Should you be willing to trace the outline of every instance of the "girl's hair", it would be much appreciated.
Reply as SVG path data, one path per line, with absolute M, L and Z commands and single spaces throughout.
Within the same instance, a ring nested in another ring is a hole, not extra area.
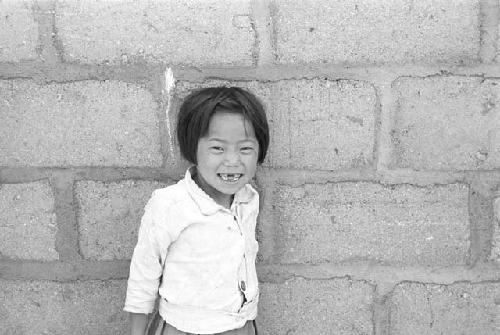
M 269 144 L 269 129 L 267 120 L 263 105 L 255 95 L 239 87 L 214 87 L 197 90 L 187 96 L 182 104 L 178 115 L 177 132 L 177 137 L 183 157 L 193 164 L 197 164 L 196 158 L 198 143 L 199 139 L 207 134 L 210 120 L 216 111 L 226 111 L 243 114 L 244 118 L 251 122 L 259 145 L 258 162 L 260 164 L 264 161 Z

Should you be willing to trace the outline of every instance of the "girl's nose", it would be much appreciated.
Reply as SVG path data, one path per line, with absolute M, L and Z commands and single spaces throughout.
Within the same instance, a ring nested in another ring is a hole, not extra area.
M 227 152 L 225 158 L 224 163 L 228 166 L 232 166 L 239 165 L 240 161 L 240 155 L 236 152 Z

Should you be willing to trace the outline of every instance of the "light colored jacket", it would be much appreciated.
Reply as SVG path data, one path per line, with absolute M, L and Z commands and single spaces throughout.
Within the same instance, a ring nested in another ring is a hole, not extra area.
M 196 185 L 188 169 L 184 178 L 176 184 L 162 189 L 156 190 L 147 204 L 141 222 L 137 244 L 132 257 L 124 311 L 149 314 L 153 311 L 156 298 L 160 294 L 159 312 L 165 321 L 183 332 L 203 334 L 212 334 L 243 327 L 247 320 L 256 319 L 259 293 L 255 262 L 258 246 L 255 236 L 255 229 L 259 206 L 258 193 L 248 184 L 236 193 L 230 210 L 219 205 Z

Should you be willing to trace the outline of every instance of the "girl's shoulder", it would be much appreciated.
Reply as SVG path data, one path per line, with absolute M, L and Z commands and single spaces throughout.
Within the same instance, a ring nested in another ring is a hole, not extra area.
M 179 182 L 175 183 L 166 187 L 157 189 L 153 191 L 151 198 L 149 202 L 154 206 L 158 206 L 164 209 L 175 208 L 182 204 L 190 201 L 191 200 L 184 186 Z

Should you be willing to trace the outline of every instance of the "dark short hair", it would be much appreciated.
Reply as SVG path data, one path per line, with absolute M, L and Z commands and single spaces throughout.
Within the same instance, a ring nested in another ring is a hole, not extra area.
M 269 129 L 264 107 L 257 97 L 251 93 L 239 87 L 212 87 L 194 91 L 186 97 L 180 108 L 177 125 L 177 137 L 179 144 L 181 153 L 185 159 L 194 164 L 197 164 L 196 157 L 199 139 L 207 134 L 210 120 L 213 115 L 218 111 L 227 111 L 242 114 L 253 126 L 257 140 L 259 144 L 258 163 L 261 164 L 265 158 L 269 144 Z

